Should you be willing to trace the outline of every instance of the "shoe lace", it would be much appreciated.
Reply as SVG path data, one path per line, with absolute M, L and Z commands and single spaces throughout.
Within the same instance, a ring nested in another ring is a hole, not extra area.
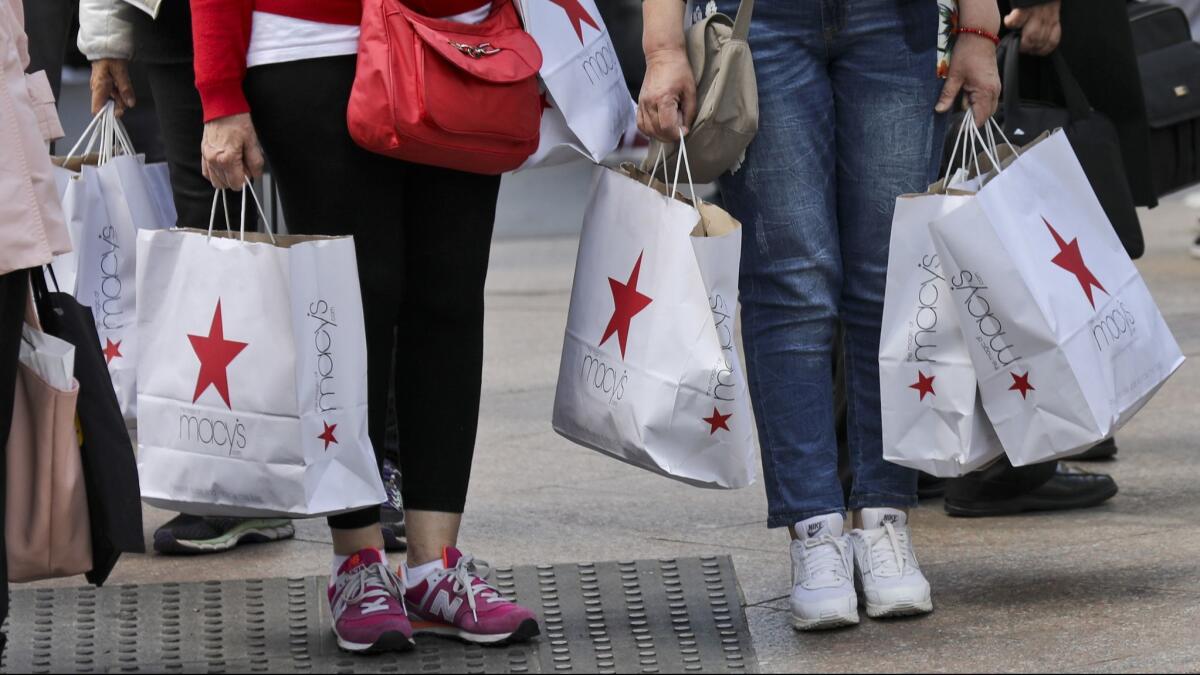
M 334 615 L 339 617 L 348 607 L 361 604 L 360 611 L 365 614 L 388 610 L 388 599 L 400 600 L 403 596 L 403 582 L 383 563 L 375 563 L 360 568 L 351 573 L 340 575 L 336 581 Z M 402 601 L 397 603 L 407 615 L 407 609 Z
M 487 562 L 480 560 L 469 554 L 463 554 L 454 568 L 437 571 L 430 579 L 430 588 L 434 587 L 446 578 L 451 578 L 453 582 L 452 590 L 454 594 L 465 596 L 474 620 L 478 623 L 478 598 L 490 605 L 507 602 L 495 587 L 487 583 L 484 579 L 490 572 L 490 566 Z
M 847 577 L 845 558 L 848 548 L 845 540 L 828 534 L 824 534 L 819 537 L 808 539 L 803 542 L 805 554 L 805 568 L 808 574 L 804 584 L 811 588 L 827 585 L 840 585 Z
M 908 528 L 899 530 L 891 523 L 885 523 L 883 528 L 865 533 L 870 555 L 872 574 L 881 577 L 896 577 L 905 575 L 913 563 Z

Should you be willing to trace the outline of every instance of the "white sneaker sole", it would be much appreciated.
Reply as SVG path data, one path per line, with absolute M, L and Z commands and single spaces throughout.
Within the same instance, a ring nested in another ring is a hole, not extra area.
M 919 601 L 907 600 L 886 604 L 878 604 L 866 603 L 867 616 L 873 619 L 890 618 L 927 614 L 933 612 L 933 605 L 931 597 Z
M 806 619 L 792 615 L 792 623 L 794 630 L 803 632 L 827 630 L 859 625 L 860 619 L 857 610 L 850 613 L 842 614 L 835 612 L 828 612 L 816 619 Z

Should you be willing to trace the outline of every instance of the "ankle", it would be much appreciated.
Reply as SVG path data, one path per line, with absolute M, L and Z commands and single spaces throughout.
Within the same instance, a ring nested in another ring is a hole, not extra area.
M 412 565 L 409 563 L 405 563 L 404 568 L 404 580 L 407 588 L 412 588 L 420 584 L 437 572 L 446 569 L 442 559 L 439 558 L 432 561 L 417 565 Z

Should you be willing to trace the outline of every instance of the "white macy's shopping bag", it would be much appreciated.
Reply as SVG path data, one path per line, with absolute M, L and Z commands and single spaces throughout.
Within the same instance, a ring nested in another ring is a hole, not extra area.
M 740 225 L 716 206 L 703 205 L 705 224 L 696 208 L 622 172 L 598 166 L 582 231 L 554 408 L 553 427 L 566 438 L 636 466 L 703 488 L 741 488 L 754 482 L 757 462 L 749 397 L 734 338 L 741 239 Z
M 899 196 L 893 217 L 879 359 L 881 391 L 884 459 L 941 477 L 960 476 L 987 465 L 1002 455 L 1004 451 L 981 405 L 974 366 L 960 327 L 942 265 L 929 232 L 930 223 L 973 200 L 973 196 L 932 193 Z
M 554 114 L 542 124 L 543 136 L 534 158 L 550 158 L 561 155 L 555 148 L 578 146 L 595 161 L 600 162 L 617 147 L 634 122 L 635 110 L 613 43 L 594 0 L 520 0 L 517 4 L 527 29 L 544 54 L 540 76 L 549 95 L 547 102 L 560 111 L 569 129 L 570 135 L 556 132 Z M 546 160 L 532 159 L 523 166 L 529 168 Z
M 1064 134 L 1060 131 L 1032 146 L 980 190 L 974 199 L 930 225 L 977 375 L 984 405 L 1013 465 L 1026 465 L 1071 455 L 1107 437 L 1127 422 L 1185 360 L 1146 286 L 1112 228 Z
M 138 241 L 139 414 L 138 461 L 143 499 L 153 506 L 200 515 L 307 517 L 347 511 L 384 502 L 385 495 L 367 429 L 367 366 L 363 318 L 353 239 L 277 235 L 274 245 L 265 235 L 208 236 L 199 230 L 141 231 Z
M 73 252 L 55 259 L 52 265 L 60 289 L 74 294 L 79 301 L 93 310 L 101 345 L 124 418 L 132 423 L 136 418 L 136 369 L 137 349 L 135 275 L 136 243 L 138 230 L 173 228 L 176 216 L 165 163 L 146 165 L 142 156 L 136 155 L 110 104 L 98 113 L 73 150 L 56 162 L 56 180 L 60 186 Z M 89 152 L 97 141 L 100 147 L 98 156 Z M 86 140 L 89 146 L 80 155 L 75 153 Z

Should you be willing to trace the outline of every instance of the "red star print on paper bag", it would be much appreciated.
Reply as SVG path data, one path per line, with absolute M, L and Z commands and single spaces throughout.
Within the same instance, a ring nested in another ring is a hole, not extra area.
M 707 418 L 703 418 L 703 421 L 707 423 L 711 426 L 710 435 L 714 434 L 719 430 L 731 431 L 727 421 L 732 417 L 733 413 L 726 414 L 722 414 L 715 406 L 712 416 Z
M 227 406 L 232 410 L 227 375 L 227 367 L 249 344 L 224 339 L 221 301 L 218 300 L 208 336 L 187 335 L 201 364 L 193 399 L 194 404 L 209 386 L 214 387 Z
M 325 444 L 324 448 L 327 452 L 330 445 L 339 443 L 333 433 L 339 425 L 335 424 L 331 425 L 325 422 L 322 422 L 324 426 L 324 432 L 318 436 L 318 439 L 323 440 Z
M 1044 216 L 1043 221 L 1049 229 L 1059 248 L 1059 252 L 1051 261 L 1068 272 L 1074 275 L 1085 293 L 1091 305 L 1095 309 L 1095 304 L 1092 287 L 1094 287 L 1107 294 L 1107 292 L 1096 277 L 1084 262 L 1080 248 L 1078 238 L 1072 239 L 1070 243 L 1066 242 Z
M 582 23 L 586 23 L 596 30 L 600 30 L 599 26 L 596 22 L 581 5 L 579 0 L 548 0 L 563 9 L 566 13 L 568 19 L 571 23 L 581 43 L 584 44 Z
M 600 346 L 604 345 L 612 335 L 617 334 L 622 357 L 625 357 L 628 336 L 632 319 L 653 302 L 651 298 L 637 291 L 637 285 L 643 258 L 644 251 L 638 258 L 627 282 L 622 283 L 610 277 L 609 282 L 614 301 L 614 311 L 601 340 Z
M 920 400 L 923 401 L 927 395 L 932 395 L 937 396 L 932 385 L 937 376 L 927 376 L 922 372 L 918 370 L 918 382 L 908 386 L 910 388 L 916 390 L 920 393 Z
M 1024 400 L 1027 396 L 1029 391 L 1036 391 L 1036 389 L 1029 381 L 1029 371 L 1022 375 L 1017 375 L 1014 371 L 1011 375 L 1013 379 L 1013 383 L 1009 390 L 1012 391 L 1018 391 Z
M 114 343 L 111 339 L 106 338 L 106 345 L 103 351 L 106 360 L 106 364 L 110 364 L 116 358 L 123 358 L 123 355 L 120 351 L 122 341 L 118 341 Z

